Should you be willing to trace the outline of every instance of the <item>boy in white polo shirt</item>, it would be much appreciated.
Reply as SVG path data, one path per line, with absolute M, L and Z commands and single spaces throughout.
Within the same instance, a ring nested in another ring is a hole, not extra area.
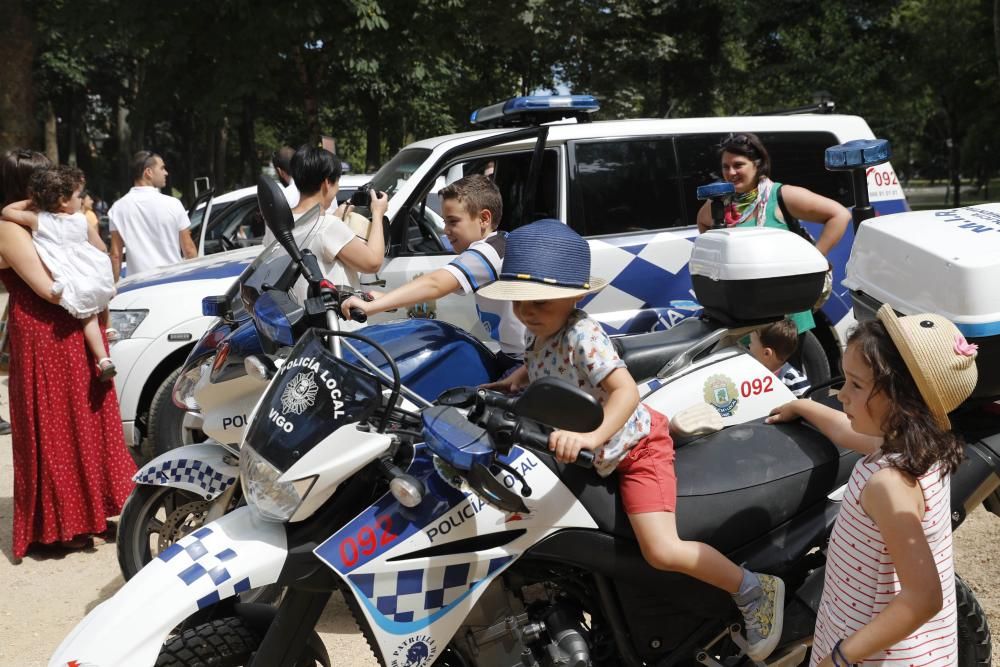
M 506 234 L 497 231 L 502 213 L 501 195 L 493 182 L 483 175 L 475 174 L 460 179 L 440 190 L 445 235 L 459 255 L 446 266 L 424 275 L 390 292 L 378 295 L 368 303 L 354 296 L 343 303 L 343 312 L 347 317 L 350 308 L 358 308 L 370 315 L 440 298 L 452 293 L 468 294 L 474 292 L 479 317 L 492 338 L 500 342 L 501 352 L 500 359 L 508 370 L 520 364 L 524 349 L 524 327 L 514 315 L 510 302 L 487 299 L 478 294 L 479 288 L 498 278 L 504 254 Z

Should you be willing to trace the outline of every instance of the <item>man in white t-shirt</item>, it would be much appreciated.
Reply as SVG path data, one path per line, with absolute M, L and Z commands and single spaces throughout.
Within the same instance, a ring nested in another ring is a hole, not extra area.
M 159 189 L 165 187 L 168 173 L 163 160 L 159 155 L 148 151 L 140 151 L 133 158 L 131 168 L 134 187 L 111 207 L 108 213 L 110 223 L 112 268 L 116 281 L 119 277 L 123 252 L 128 249 L 127 268 L 129 276 L 178 263 L 183 258 L 197 257 L 197 250 L 190 233 L 190 221 L 179 199 L 162 194 Z
M 342 305 L 345 314 L 354 306 L 370 315 L 440 298 L 450 293 L 467 294 L 474 293 L 479 317 L 490 336 L 500 344 L 502 354 L 498 358 L 506 371 L 520 364 L 525 350 L 525 327 L 514 315 L 511 302 L 488 299 L 477 293 L 480 288 L 498 278 L 504 254 L 506 234 L 496 231 L 502 217 L 502 198 L 495 184 L 486 176 L 474 174 L 458 180 L 439 191 L 446 236 L 459 255 L 446 266 L 417 278 L 367 303 L 353 296 Z

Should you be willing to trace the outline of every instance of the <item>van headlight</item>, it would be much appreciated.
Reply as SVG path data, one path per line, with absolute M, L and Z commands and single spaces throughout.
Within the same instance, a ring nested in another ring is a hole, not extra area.
M 264 519 L 286 523 L 294 514 L 308 493 L 316 479 L 316 476 L 290 482 L 279 482 L 282 473 L 245 443 L 240 449 L 240 460 L 241 482 L 249 505 L 255 508 Z
M 106 334 L 110 342 L 114 342 L 129 339 L 149 313 L 148 309 L 143 309 L 139 310 L 109 310 L 109 323 Z

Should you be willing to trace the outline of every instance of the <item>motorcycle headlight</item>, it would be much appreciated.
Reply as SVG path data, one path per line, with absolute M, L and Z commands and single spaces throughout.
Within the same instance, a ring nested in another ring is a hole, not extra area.
M 106 333 L 109 340 L 111 342 L 129 339 L 148 314 L 148 309 L 143 309 L 139 310 L 111 310 L 109 314 L 109 325 Z
M 315 476 L 290 482 L 282 482 L 278 481 L 282 473 L 257 453 L 249 446 L 244 443 L 240 450 L 240 460 L 241 482 L 249 505 L 255 508 L 263 518 L 284 523 L 292 517 L 308 493 L 316 479 Z
M 173 387 L 172 394 L 173 403 L 179 408 L 188 411 L 200 411 L 200 407 L 194 396 L 194 392 L 201 378 L 211 372 L 214 354 L 206 361 L 184 371 L 179 375 Z

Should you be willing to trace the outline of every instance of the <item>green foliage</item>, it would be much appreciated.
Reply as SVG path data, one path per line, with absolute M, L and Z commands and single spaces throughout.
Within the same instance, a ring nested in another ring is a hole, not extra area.
M 60 118 L 76 118 L 76 136 L 62 136 L 63 143 L 78 142 L 86 169 L 107 175 L 106 192 L 122 191 L 120 163 L 135 148 L 147 146 L 165 152 L 178 186 L 189 191 L 193 177 L 211 174 L 224 179 L 217 189 L 247 184 L 282 142 L 295 146 L 332 135 L 339 153 L 358 170 L 375 167 L 410 140 L 467 129 L 471 109 L 538 89 L 594 93 L 603 102 L 599 118 L 746 114 L 810 104 L 821 91 L 836 101 L 838 111 L 864 115 L 877 133 L 893 140 L 901 171 L 932 170 L 951 160 L 972 174 L 997 170 L 991 143 L 1000 101 L 992 0 L 774 0 L 766 4 L 755 0 L 511 0 L 505 4 L 466 0 L 216 0 L 212 2 L 133 3 L 122 0 L 32 0 L 36 28 L 36 83 L 40 100 L 54 103 Z

